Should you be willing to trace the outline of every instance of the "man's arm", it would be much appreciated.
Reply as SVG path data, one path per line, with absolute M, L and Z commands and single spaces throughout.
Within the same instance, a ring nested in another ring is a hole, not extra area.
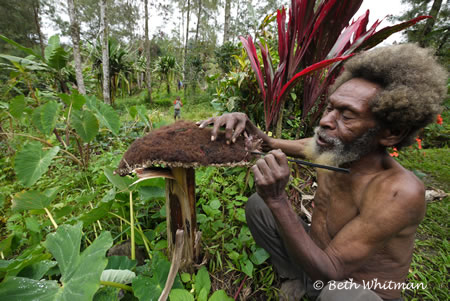
M 304 148 L 310 138 L 298 140 L 291 140 L 277 139 L 270 137 L 252 123 L 246 114 L 242 113 L 229 113 L 216 117 L 212 117 L 206 120 L 198 122 L 199 127 L 203 128 L 213 123 L 212 138 L 211 136 L 213 142 L 217 136 L 220 127 L 225 127 L 225 137 L 228 143 L 234 143 L 239 136 L 245 131 L 250 134 L 257 136 L 263 139 L 263 150 L 268 151 L 274 149 L 281 149 L 286 154 L 293 157 L 304 158 Z
M 423 188 L 403 180 L 393 179 L 383 179 L 381 185 L 375 185 L 367 192 L 358 216 L 345 225 L 336 235 L 327 247 L 323 250 L 314 243 L 301 225 L 287 198 L 284 188 L 289 174 L 286 158 L 281 152 L 275 151 L 263 159 L 258 160 L 256 165 L 251 169 L 254 173 L 258 192 L 271 210 L 278 225 L 279 230 L 285 244 L 296 263 L 298 263 L 313 280 L 341 280 L 360 267 L 369 258 L 374 254 L 390 239 L 401 232 L 410 227 L 412 232 L 424 216 L 425 209 L 425 203 L 423 199 Z

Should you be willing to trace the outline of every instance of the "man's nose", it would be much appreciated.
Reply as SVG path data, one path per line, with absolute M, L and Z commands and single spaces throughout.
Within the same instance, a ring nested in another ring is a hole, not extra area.
M 319 126 L 325 129 L 331 129 L 331 130 L 335 129 L 336 125 L 336 110 L 333 110 L 329 112 L 325 111 L 324 115 L 323 113 L 321 120 L 320 118 Z

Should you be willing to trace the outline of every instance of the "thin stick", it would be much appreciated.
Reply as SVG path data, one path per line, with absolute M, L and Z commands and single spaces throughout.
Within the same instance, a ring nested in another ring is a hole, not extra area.
M 303 165 L 319 168 L 326 169 L 339 172 L 346 173 L 350 173 L 350 169 L 348 169 L 336 167 L 325 165 L 319 164 L 301 160 L 288 158 L 288 161 L 297 163 Z M 251 154 L 261 155 L 263 156 L 267 154 L 265 153 L 254 151 L 252 151 Z
M 131 260 L 135 260 L 135 239 L 134 222 L 134 217 L 133 204 L 132 193 L 130 190 L 130 217 L 131 235 Z
M 48 209 L 46 208 L 44 208 L 44 209 L 46 213 L 50 219 L 55 229 L 59 228 L 58 227 L 58 226 L 55 221 L 52 215 Z

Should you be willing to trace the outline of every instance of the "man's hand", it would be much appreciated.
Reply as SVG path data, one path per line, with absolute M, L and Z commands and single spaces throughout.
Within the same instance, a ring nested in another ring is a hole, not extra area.
M 200 121 L 196 123 L 201 129 L 213 123 L 213 128 L 212 132 L 211 141 L 213 141 L 217 138 L 218 132 L 220 127 L 225 127 L 225 138 L 228 145 L 230 141 L 234 143 L 236 140 L 243 132 L 245 130 L 250 133 L 251 125 L 252 125 L 248 118 L 246 114 L 242 113 L 234 112 L 236 113 L 229 113 L 222 115 L 218 117 L 212 117 L 206 120 Z
M 290 171 L 286 155 L 280 150 L 273 150 L 263 158 L 259 159 L 251 169 L 254 174 L 257 192 L 266 203 L 269 208 L 273 208 L 282 203 L 286 202 L 286 197 L 285 188 L 289 180 Z

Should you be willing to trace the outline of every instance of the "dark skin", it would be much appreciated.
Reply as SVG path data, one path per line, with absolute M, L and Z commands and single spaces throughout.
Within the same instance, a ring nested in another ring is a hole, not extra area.
M 291 256 L 313 280 L 340 280 L 352 278 L 354 282 L 370 281 L 376 278 L 380 284 L 390 282 L 403 283 L 407 275 L 412 255 L 415 232 L 425 213 L 424 186 L 413 174 L 405 169 L 388 155 L 385 148 L 396 144 L 404 138 L 406 131 L 392 131 L 383 127 L 371 142 L 371 151 L 347 166 L 352 171 L 348 174 L 317 170 L 318 188 L 316 194 L 310 234 L 306 233 L 287 198 L 285 188 L 291 175 L 286 155 L 304 158 L 304 147 L 310 138 L 294 141 L 270 138 L 250 122 L 247 116 L 241 113 L 232 113 L 204 121 L 198 124 L 202 127 L 213 123 L 213 140 L 221 126 L 226 128 L 226 136 L 230 143 L 244 131 L 262 137 L 267 148 L 273 149 L 268 155 L 258 160 L 252 168 L 255 178 L 257 192 L 271 210 L 278 224 L 282 238 Z M 369 102 L 380 89 L 379 85 L 357 78 L 348 81 L 341 86 L 330 96 L 328 106 L 319 124 L 328 136 L 339 138 L 344 144 L 352 141 L 378 124 L 370 110 Z M 400 298 L 400 290 L 387 290 L 375 289 L 382 298 Z M 333 147 L 319 137 L 315 142 L 324 149 Z

